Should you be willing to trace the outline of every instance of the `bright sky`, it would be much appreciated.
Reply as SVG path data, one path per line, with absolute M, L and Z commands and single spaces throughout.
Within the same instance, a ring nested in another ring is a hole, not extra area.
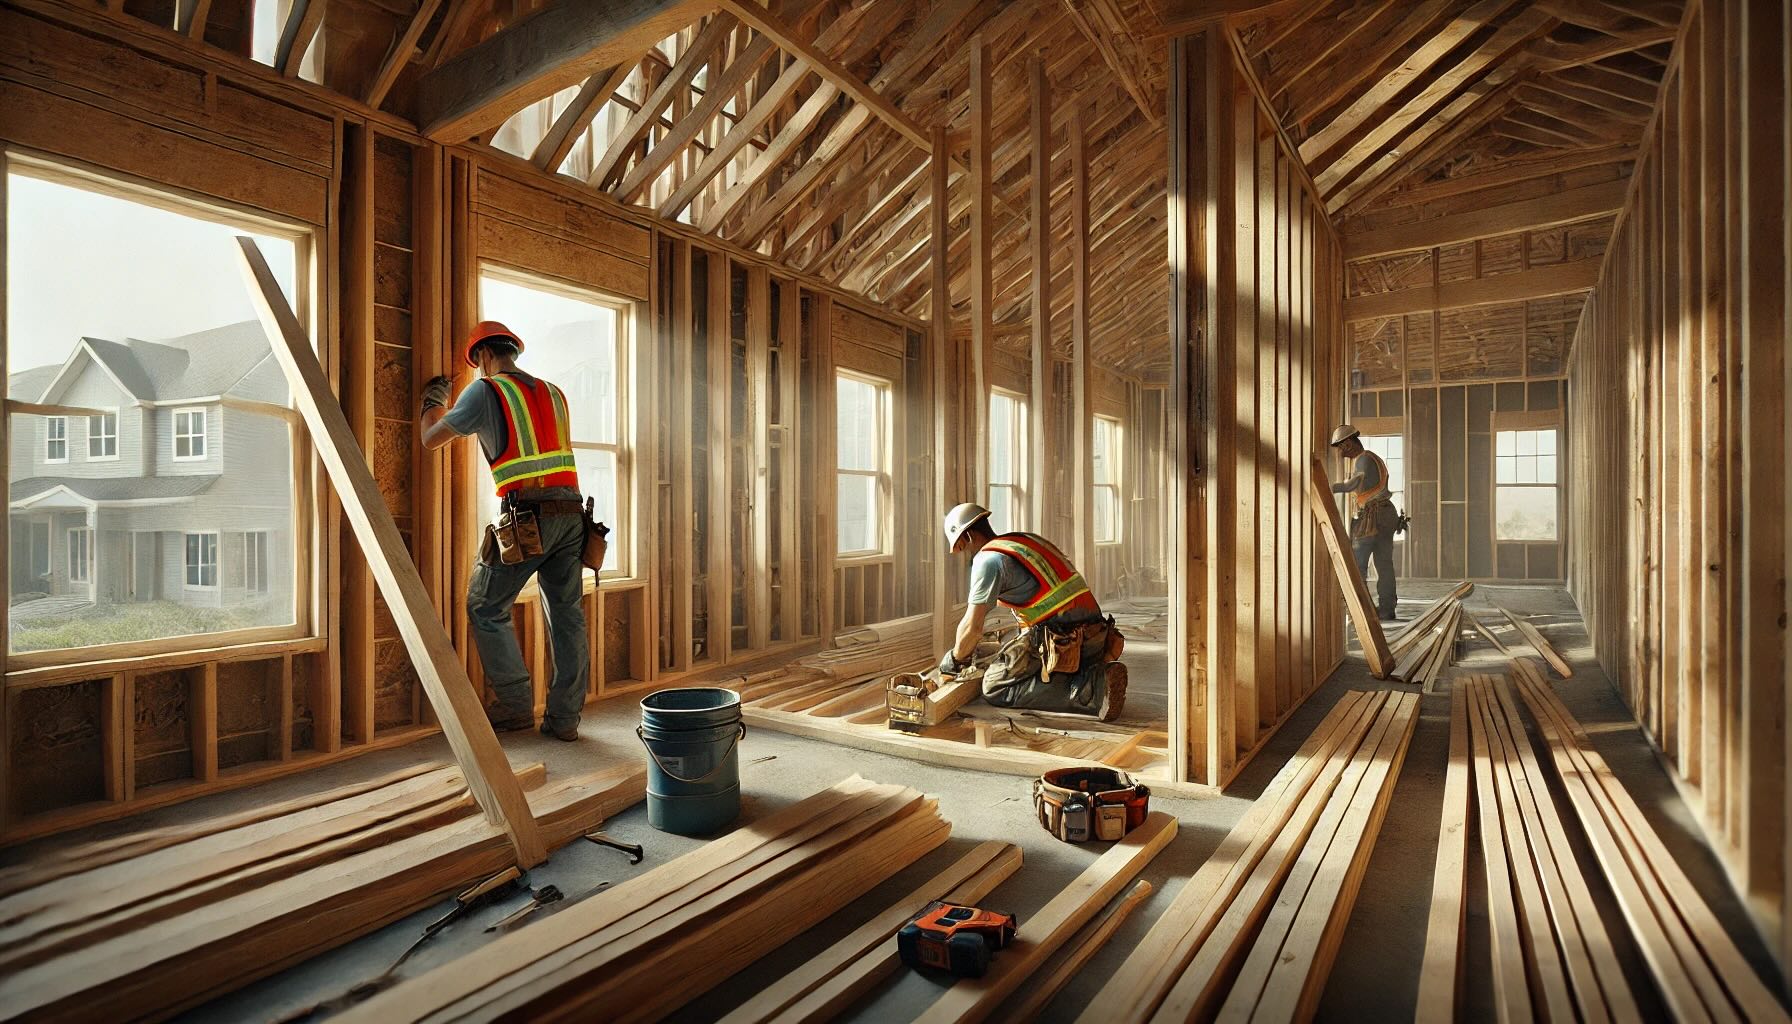
M 13 173 L 7 180 L 7 330 L 10 371 L 62 363 L 81 337 L 162 339 L 254 319 L 234 241 L 240 230 L 137 203 Z M 288 240 L 256 236 L 289 301 L 294 294 L 296 247 Z

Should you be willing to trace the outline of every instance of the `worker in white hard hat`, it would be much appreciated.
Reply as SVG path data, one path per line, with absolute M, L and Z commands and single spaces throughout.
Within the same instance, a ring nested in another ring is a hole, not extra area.
M 982 678 L 984 700 L 995 706 L 1093 716 L 1105 721 L 1116 719 L 1123 709 L 1127 682 L 1126 667 L 1117 661 L 1124 643 L 1110 616 L 1106 618 L 1082 576 L 1057 547 L 1040 535 L 1022 532 L 997 534 L 989 522 L 990 510 L 974 503 L 963 503 L 948 511 L 943 526 L 949 550 L 973 557 L 966 612 L 956 631 L 954 646 L 943 655 L 939 668 L 943 675 L 954 676 L 969 666 L 991 608 L 998 604 L 1012 611 L 1023 628 L 1001 646 Z
M 1351 494 L 1354 516 L 1351 525 L 1352 546 L 1359 570 L 1366 584 L 1371 560 L 1376 568 L 1378 616 L 1384 621 L 1396 621 L 1397 589 L 1393 553 L 1394 536 L 1403 526 L 1402 517 L 1393 504 L 1388 467 L 1381 457 L 1363 446 L 1359 430 L 1350 424 L 1342 424 L 1333 432 L 1331 446 L 1351 462 L 1351 475 L 1331 485 L 1334 492 Z

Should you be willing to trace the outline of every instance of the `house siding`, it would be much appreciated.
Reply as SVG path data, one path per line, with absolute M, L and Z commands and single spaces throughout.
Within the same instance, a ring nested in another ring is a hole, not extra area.
M 118 410 L 118 442 L 116 459 L 93 460 L 89 455 L 89 417 L 68 416 L 69 457 L 67 463 L 47 464 L 43 461 L 46 426 L 43 419 L 36 418 L 37 449 L 33 475 L 88 479 L 143 476 L 143 448 L 140 421 L 142 411 L 126 393 L 89 359 L 83 359 L 84 367 L 58 400 L 58 404 Z

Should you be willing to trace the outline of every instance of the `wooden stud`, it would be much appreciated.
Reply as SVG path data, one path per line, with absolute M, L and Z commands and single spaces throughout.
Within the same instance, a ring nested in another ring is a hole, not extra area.
M 946 128 L 935 127 L 929 163 L 930 186 L 929 213 L 931 267 L 929 344 L 932 388 L 933 468 L 934 506 L 941 515 L 953 502 L 952 492 L 957 460 L 948 457 L 947 437 L 951 434 L 953 421 L 948 406 L 952 374 L 957 365 L 952 356 L 951 303 L 949 289 L 949 169 L 943 157 L 947 151 Z M 949 581 L 950 559 L 942 552 L 933 559 L 933 649 L 943 651 L 950 640 L 951 631 Z
M 1031 307 L 1030 412 L 1028 419 L 1028 481 L 1029 511 L 1027 519 L 1032 529 L 1051 533 L 1051 515 L 1062 499 L 1059 488 L 1054 485 L 1052 436 L 1056 424 L 1052 377 L 1054 364 L 1051 316 L 1051 194 L 1051 117 L 1052 99 L 1044 59 L 1036 55 L 1028 59 L 1028 77 L 1030 92 L 1029 133 L 1031 141 L 1031 174 L 1029 214 L 1029 244 L 1032 267 Z M 1080 501 L 1081 488 L 1073 491 L 1072 501 Z M 1075 564 L 1086 569 L 1089 563 L 1080 561 Z
M 971 373 L 975 429 L 973 433 L 977 500 L 987 503 L 989 494 L 988 409 L 989 404 L 988 351 L 992 331 L 991 230 L 990 196 L 993 186 L 991 175 L 991 78 L 986 41 L 979 35 L 968 44 L 970 87 L 970 168 L 968 187 L 971 197 L 970 232 L 971 270 Z M 1028 487 L 1038 487 L 1039 481 L 1028 481 Z M 1001 524 L 1002 529 L 1012 528 L 1012 524 Z

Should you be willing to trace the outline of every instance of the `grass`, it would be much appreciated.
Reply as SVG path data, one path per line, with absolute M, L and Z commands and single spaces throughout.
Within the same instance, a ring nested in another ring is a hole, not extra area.
M 216 632 L 277 624 L 289 618 L 270 601 L 219 608 L 198 607 L 167 601 L 97 605 L 63 618 L 13 624 L 10 633 L 13 653 L 70 648 Z

